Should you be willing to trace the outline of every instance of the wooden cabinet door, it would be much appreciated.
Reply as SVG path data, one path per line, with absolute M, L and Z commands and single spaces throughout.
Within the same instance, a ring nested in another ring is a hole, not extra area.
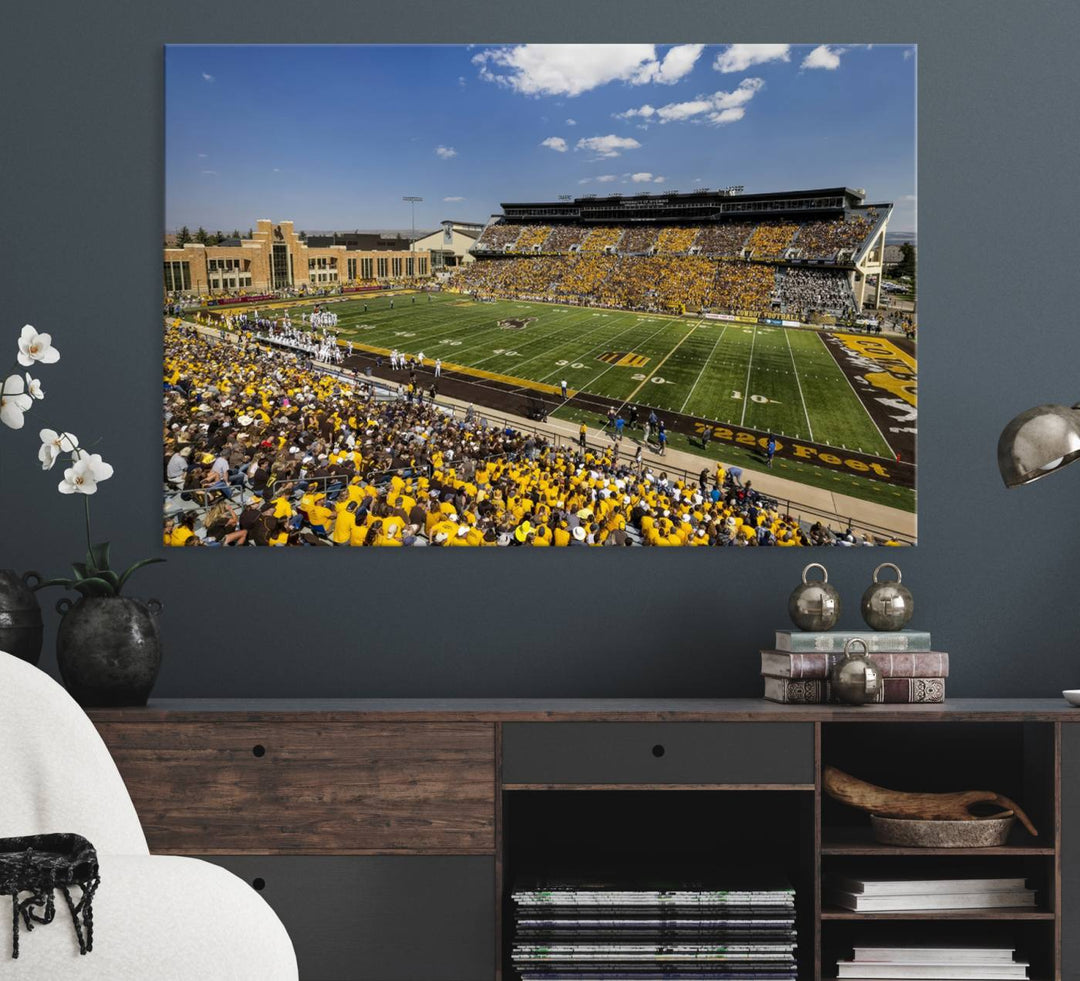
M 493 725 L 478 723 L 368 723 L 218 722 L 208 721 L 174 723 L 143 722 L 101 723 L 98 727 L 128 787 L 153 852 L 184 854 L 378 854 L 382 853 L 489 854 L 494 851 L 495 772 Z

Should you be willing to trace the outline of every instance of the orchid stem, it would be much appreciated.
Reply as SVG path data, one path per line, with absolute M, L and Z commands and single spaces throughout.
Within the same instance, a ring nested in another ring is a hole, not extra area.
M 88 551 L 88 554 L 92 554 L 90 515 L 90 500 L 88 495 L 84 495 L 85 511 L 86 535 Z

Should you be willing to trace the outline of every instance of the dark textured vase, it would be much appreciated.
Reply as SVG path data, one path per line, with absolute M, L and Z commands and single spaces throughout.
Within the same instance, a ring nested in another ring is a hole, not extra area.
M 41 576 L 30 571 L 21 576 L 11 570 L 0 570 L 0 650 L 35 665 L 39 662 L 43 638 L 43 624 L 40 606 L 29 581 L 33 579 L 40 581 Z
M 57 602 L 57 611 L 63 614 L 57 637 L 58 664 L 64 685 L 79 704 L 86 707 L 135 706 L 145 705 L 158 675 L 162 655 L 157 619 L 162 606 L 157 600 L 143 601 L 121 597 L 85 597 L 74 603 L 66 597 Z

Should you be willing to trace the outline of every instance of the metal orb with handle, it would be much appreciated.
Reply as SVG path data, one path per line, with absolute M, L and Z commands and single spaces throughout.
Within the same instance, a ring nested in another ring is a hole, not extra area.
M 868 645 L 862 639 L 852 638 L 845 645 L 843 658 L 833 665 L 830 674 L 832 693 L 839 702 L 852 705 L 863 705 L 874 701 L 882 691 L 883 683 L 881 671 L 869 657 Z M 854 652 L 854 645 L 861 645 L 864 653 L 858 654 Z
M 873 630 L 884 631 L 899 630 L 910 621 L 914 611 L 914 604 L 911 592 L 901 584 L 902 576 L 900 568 L 892 562 L 881 563 L 874 571 L 873 582 L 864 592 L 861 602 L 861 612 L 864 620 Z M 881 571 L 888 568 L 896 572 L 896 581 L 879 581 L 878 576 Z
M 840 596 L 835 587 L 828 583 L 828 571 L 821 563 L 810 563 L 802 570 L 802 582 L 794 589 L 789 598 L 788 607 L 789 617 L 800 630 L 809 631 L 824 631 L 831 630 L 839 619 L 841 608 Z M 822 570 L 823 578 L 819 581 L 808 581 L 807 574 L 814 568 Z

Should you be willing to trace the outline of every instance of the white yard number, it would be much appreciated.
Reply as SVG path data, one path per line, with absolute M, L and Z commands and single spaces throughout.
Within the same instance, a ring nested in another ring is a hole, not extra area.
M 452 346 L 459 346 L 463 343 L 459 340 L 447 339 L 442 339 L 440 343 Z
M 577 362 L 572 363 L 564 359 L 555 362 L 557 367 L 570 367 L 576 369 L 580 369 L 585 367 L 583 363 Z
M 763 404 L 773 401 L 763 395 L 755 394 L 748 396 L 752 402 Z M 743 400 L 743 394 L 739 391 L 733 391 L 731 397 L 736 400 Z
M 515 357 L 519 356 L 519 351 L 508 349 L 503 349 L 493 349 L 493 355 L 501 355 L 509 357 Z
M 632 380 L 639 381 L 643 381 L 648 380 L 655 384 L 673 384 L 675 383 L 660 376 L 654 376 L 650 378 L 646 375 L 641 373 L 637 373 L 631 376 Z

